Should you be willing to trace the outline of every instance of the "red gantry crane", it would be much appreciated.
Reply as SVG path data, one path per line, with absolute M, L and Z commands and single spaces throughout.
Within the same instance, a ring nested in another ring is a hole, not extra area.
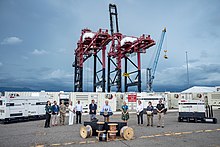
M 125 92 L 128 92 L 128 87 L 133 86 L 138 86 L 138 92 L 141 92 L 141 60 L 140 53 L 146 53 L 146 49 L 154 45 L 155 45 L 155 41 L 150 38 L 150 35 L 137 37 L 123 35 L 119 33 L 118 22 L 118 18 L 117 9 L 115 4 L 110 4 L 109 6 L 110 18 L 111 36 L 106 29 L 100 29 L 96 32 L 92 32 L 91 30 L 87 29 L 83 29 L 79 40 L 77 44 L 77 48 L 75 50 L 75 60 L 72 66 L 75 68 L 74 81 L 74 92 L 83 92 L 83 64 L 86 60 L 92 56 L 94 57 L 93 91 L 95 92 L 98 86 L 102 88 L 102 92 L 105 92 L 105 70 L 106 66 L 105 65 L 106 47 L 109 42 L 111 42 L 110 49 L 108 53 L 107 90 L 109 93 L 112 86 L 117 86 L 117 92 L 122 92 L 121 80 L 122 74 L 122 59 L 125 59 L 125 75 L 126 73 L 125 80 Z M 134 54 L 132 53 L 137 53 L 137 65 L 129 58 L 129 54 Z M 128 72 L 127 68 L 128 64 L 128 60 L 137 70 Z M 113 17 L 115 17 L 116 26 L 116 32 L 114 32 Z M 97 61 L 101 64 L 102 68 L 103 69 L 97 70 Z M 136 74 L 135 78 L 133 79 L 128 75 Z M 101 60 L 98 54 L 101 50 Z M 115 68 L 111 71 L 111 65 Z M 97 76 L 101 72 L 101 77 Z M 112 75 L 114 75 L 112 79 Z
M 127 92 L 129 87 L 133 86 L 137 86 L 138 90 L 138 92 L 141 92 L 141 58 L 140 54 L 142 53 L 146 53 L 146 49 L 147 49 L 152 46 L 155 45 L 155 41 L 150 38 L 150 35 L 144 36 L 146 35 L 142 35 L 141 37 L 126 36 L 119 33 L 117 8 L 115 4 L 109 4 L 110 22 L 110 26 L 112 38 L 112 43 L 110 47 L 110 51 L 108 53 L 108 84 L 107 82 L 108 87 L 107 91 L 110 92 L 112 86 L 117 86 L 117 92 L 122 92 L 121 80 L 122 74 L 122 67 L 121 63 L 123 58 L 125 61 L 124 69 L 125 73 L 123 74 L 125 78 L 124 81 L 125 92 Z M 130 59 L 129 55 L 135 53 L 137 53 L 137 64 Z M 131 64 L 130 66 L 134 66 L 137 70 L 128 72 L 128 62 L 132 63 Z M 115 23 L 116 31 L 114 34 L 114 29 L 113 18 L 115 18 Z M 109 70 L 111 69 L 111 64 L 115 67 L 113 70 Z M 135 73 L 134 79 L 132 79 L 130 75 L 134 75 Z M 114 74 L 113 78 L 112 79 L 111 75 Z M 115 58 L 116 62 L 114 60 Z
M 77 48 L 75 50 L 75 61 L 73 64 L 74 69 L 75 67 L 74 82 L 74 91 L 77 92 L 82 92 L 83 90 L 83 63 L 89 58 L 93 55 L 94 57 L 94 70 L 93 77 L 94 75 L 93 84 L 93 91 L 95 92 L 97 86 L 101 86 L 103 93 L 105 90 L 105 60 L 106 46 L 111 40 L 111 35 L 109 34 L 107 29 L 100 29 L 96 32 L 92 32 L 91 30 L 87 29 L 83 29 L 79 40 L 77 44 Z M 102 69 L 97 71 L 96 66 L 97 68 L 97 58 L 102 67 Z M 97 55 L 100 50 L 102 53 L 102 59 L 100 59 Z M 96 76 L 100 72 L 102 72 L 101 77 Z

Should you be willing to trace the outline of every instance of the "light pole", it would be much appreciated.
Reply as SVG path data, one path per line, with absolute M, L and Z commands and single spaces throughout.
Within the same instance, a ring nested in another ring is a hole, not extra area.
M 186 59 L 187 71 L 187 79 L 188 89 L 190 85 L 189 80 L 189 74 L 188 61 L 188 55 L 186 50 Z

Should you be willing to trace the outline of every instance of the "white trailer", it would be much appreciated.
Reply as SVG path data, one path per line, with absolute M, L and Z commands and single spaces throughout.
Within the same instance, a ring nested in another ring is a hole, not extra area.
M 65 103 L 63 104 L 68 105 L 71 99 L 70 97 L 70 93 L 68 92 L 60 91 L 60 93 L 58 95 L 58 104 L 60 105 L 63 100 L 64 102 Z
M 184 95 L 186 96 L 181 98 L 183 99 L 179 100 L 179 114 L 178 121 L 180 122 L 187 121 L 185 122 L 190 122 L 192 121 L 197 123 L 198 122 L 216 123 L 217 123 L 217 119 L 212 117 L 214 116 L 213 115 L 212 106 L 206 105 L 206 102 L 202 99 L 196 99 L 192 97 L 192 94 L 186 94 Z M 191 97 L 186 97 L 189 96 Z
M 48 100 L 52 101 L 50 97 L 31 96 L 25 96 L 27 97 L 16 95 L 12 95 L 8 97 L 1 97 L 0 100 L 0 120 L 7 123 L 8 122 L 13 121 L 24 120 L 37 119 L 41 119 L 45 117 L 45 107 L 46 103 Z
M 167 97 L 168 99 L 168 108 L 171 109 L 178 109 L 178 101 L 180 97 L 180 93 L 168 93 Z

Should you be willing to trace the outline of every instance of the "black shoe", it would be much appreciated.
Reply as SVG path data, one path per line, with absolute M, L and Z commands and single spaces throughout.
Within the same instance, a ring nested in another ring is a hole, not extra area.
M 161 127 L 159 126 L 158 126 L 156 127 Z
M 81 123 L 80 123 L 78 124 L 83 124 Z
M 164 128 L 164 126 L 161 127 Z
M 78 122 L 75 123 L 78 124 Z
M 44 126 L 44 128 L 49 128 L 46 126 Z
M 149 124 L 146 125 L 149 126 Z
M 153 127 L 153 125 L 150 126 Z

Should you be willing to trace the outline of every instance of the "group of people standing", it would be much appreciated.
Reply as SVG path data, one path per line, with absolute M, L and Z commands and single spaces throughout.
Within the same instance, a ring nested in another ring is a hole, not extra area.
M 60 125 L 64 125 L 65 123 L 66 113 L 68 109 L 69 113 L 69 125 L 73 125 L 74 117 L 76 113 L 76 123 L 80 123 L 81 124 L 82 106 L 80 103 L 80 101 L 78 101 L 75 107 L 72 104 L 72 102 L 69 103 L 68 107 L 64 104 L 64 100 L 63 102 L 62 100 L 60 105 L 57 105 L 57 103 L 55 100 L 52 106 L 50 101 L 47 101 L 47 103 L 45 107 L 46 115 L 45 128 L 49 128 L 50 126 L 50 120 L 53 127 L 58 125 L 58 120 L 61 120 L 60 121 Z M 60 117 L 60 119 L 59 119 L 58 114 Z
M 50 127 L 50 120 L 52 120 L 52 126 L 57 126 L 58 124 L 58 116 L 60 113 L 60 124 L 64 125 L 65 119 L 66 110 L 66 106 L 64 105 L 64 101 L 62 101 L 60 106 L 56 104 L 58 103 L 55 100 L 54 103 L 51 107 L 51 102 L 49 101 L 47 101 L 47 103 L 45 107 L 46 115 L 45 127 L 44 125 L 45 129 L 46 128 Z
M 144 107 L 141 101 L 139 99 L 138 104 L 136 110 L 137 111 L 138 125 L 143 124 L 143 114 L 146 113 L 147 115 L 147 126 L 152 126 L 153 128 L 153 121 L 154 111 L 154 107 L 153 107 L 151 102 L 148 102 L 148 105 L 145 110 Z M 162 104 L 162 100 L 159 100 L 159 102 L 156 107 L 156 112 L 158 116 L 158 123 L 157 127 L 161 127 L 164 128 L 164 117 L 165 107 L 163 103 Z M 147 112 L 144 112 L 145 111 Z
M 58 115 L 60 115 L 60 125 L 64 125 L 65 123 L 66 111 L 69 110 L 69 125 L 73 125 L 74 119 L 75 114 L 76 116 L 76 124 L 81 124 L 81 118 L 83 110 L 83 108 L 79 101 L 76 102 L 78 103 L 74 106 L 73 107 L 72 102 L 70 102 L 68 107 L 67 108 L 63 101 L 61 101 L 61 105 L 59 106 L 55 100 L 54 103 L 51 107 L 51 105 L 50 101 L 47 101 L 47 103 L 45 107 L 46 112 L 46 116 L 45 127 L 46 128 L 50 127 L 50 121 L 52 118 L 52 126 L 57 126 L 58 124 Z M 151 102 L 149 102 L 147 107 L 145 108 L 140 100 L 138 100 L 138 103 L 136 108 L 137 118 L 138 125 L 143 124 L 143 113 L 147 114 L 147 126 L 153 126 L 154 107 L 153 107 Z M 164 127 L 164 117 L 165 107 L 161 100 L 159 100 L 159 102 L 156 107 L 156 109 L 158 117 L 158 123 L 157 127 Z M 90 104 L 89 107 L 90 121 L 96 121 L 97 105 L 93 99 Z M 104 116 L 104 120 L 105 122 L 109 122 L 109 117 L 108 113 L 112 113 L 112 110 L 109 104 L 108 105 L 108 100 L 106 100 L 104 105 L 101 110 L 101 112 L 106 113 L 108 114 Z M 129 118 L 128 106 L 127 106 L 126 102 L 124 102 L 121 108 L 122 114 L 121 119 L 125 122 L 127 122 Z
M 50 126 L 50 121 L 52 121 L 52 126 L 57 126 L 58 124 L 58 115 L 60 115 L 60 125 L 64 125 L 65 123 L 66 113 L 68 109 L 69 111 L 69 125 L 73 125 L 75 114 L 76 116 L 76 124 L 81 124 L 81 117 L 83 112 L 83 108 L 79 101 L 77 101 L 77 103 L 74 107 L 70 101 L 68 108 L 64 103 L 64 101 L 61 101 L 61 105 L 59 106 L 55 100 L 52 106 L 50 101 L 47 101 L 47 103 L 45 107 L 46 115 L 45 128 L 51 127 Z M 92 100 L 91 104 L 89 106 L 90 121 L 94 121 L 98 118 L 96 118 L 97 108 L 97 104 L 95 104 L 95 100 Z M 105 104 L 102 109 L 103 113 L 105 111 L 112 112 L 110 105 L 108 105 L 108 101 L 105 101 Z M 109 117 L 105 117 L 106 121 L 109 121 Z
M 153 121 L 154 111 L 154 107 L 152 106 L 152 102 L 150 102 L 149 100 L 148 105 L 145 109 L 141 101 L 139 100 L 138 99 L 138 103 L 136 108 L 137 118 L 138 125 L 143 124 L 143 115 L 144 113 L 147 114 L 147 126 L 152 126 L 153 128 Z M 157 127 L 161 127 L 164 128 L 164 117 L 165 107 L 163 103 L 162 104 L 162 100 L 159 100 L 159 103 L 157 104 L 156 109 L 158 117 L 158 123 Z M 122 111 L 122 120 L 126 122 L 127 122 L 129 118 L 128 107 L 126 104 L 126 102 L 123 103 L 125 104 L 123 104 L 121 109 Z

